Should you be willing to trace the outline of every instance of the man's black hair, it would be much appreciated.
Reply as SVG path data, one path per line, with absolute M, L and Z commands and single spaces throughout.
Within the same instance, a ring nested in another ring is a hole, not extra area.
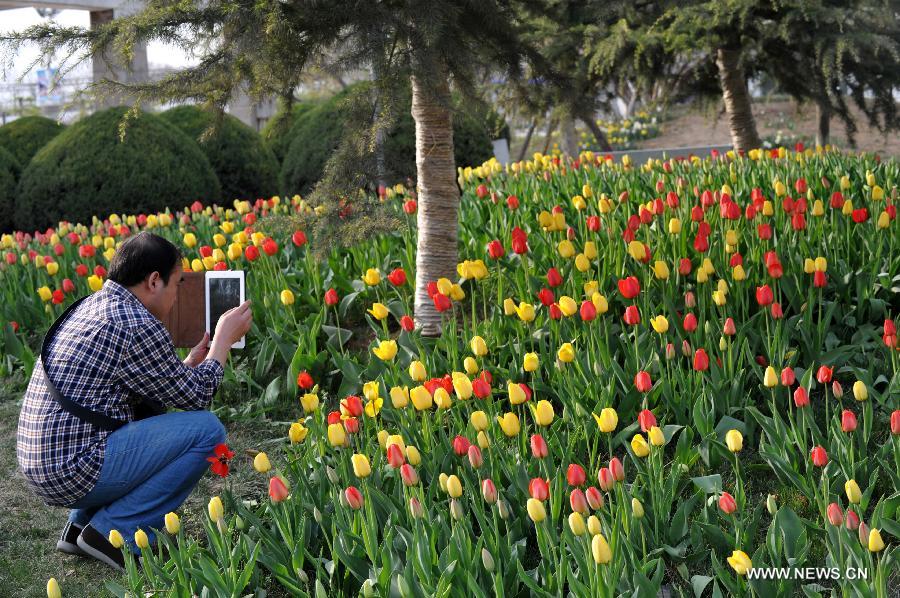
M 170 242 L 162 237 L 148 232 L 142 232 L 126 239 L 117 250 L 111 262 L 108 274 L 108 279 L 126 287 L 130 287 L 139 283 L 154 272 L 158 272 L 165 285 L 169 283 L 169 278 L 182 257 L 178 248 Z

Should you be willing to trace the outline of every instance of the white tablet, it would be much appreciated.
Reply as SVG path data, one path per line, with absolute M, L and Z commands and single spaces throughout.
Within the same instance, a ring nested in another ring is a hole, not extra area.
M 245 299 L 245 271 L 206 271 L 205 276 L 206 332 L 210 333 L 211 342 L 218 321 L 222 314 L 229 310 L 242 304 Z M 245 337 L 242 337 L 237 343 L 233 344 L 231 348 L 245 348 Z

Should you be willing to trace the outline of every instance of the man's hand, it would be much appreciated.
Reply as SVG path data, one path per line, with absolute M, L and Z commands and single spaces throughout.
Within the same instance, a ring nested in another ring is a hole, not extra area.
M 206 358 L 209 352 L 209 333 L 204 333 L 204 336 L 198 344 L 194 347 L 192 349 L 187 357 L 184 361 L 185 364 L 190 367 L 196 367 L 202 363 Z

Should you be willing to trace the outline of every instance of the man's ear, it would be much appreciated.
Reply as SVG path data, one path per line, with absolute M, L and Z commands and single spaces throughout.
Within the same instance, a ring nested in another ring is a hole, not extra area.
M 156 290 L 157 286 L 162 285 L 162 280 L 159 272 L 155 271 L 148 276 L 147 282 L 150 290 Z

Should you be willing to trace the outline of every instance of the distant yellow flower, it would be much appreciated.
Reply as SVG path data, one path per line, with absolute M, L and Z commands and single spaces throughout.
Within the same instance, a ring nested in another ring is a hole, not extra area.
M 291 290 L 286 289 L 281 291 L 280 296 L 281 303 L 285 306 L 290 306 L 294 304 L 295 300 L 294 295 Z
M 526 372 L 533 372 L 537 370 L 539 365 L 539 361 L 537 353 L 532 352 L 525 354 L 524 359 L 523 367 Z
M 408 370 L 409 375 L 414 381 L 419 382 L 426 380 L 427 374 L 426 369 L 424 365 L 421 361 L 416 360 L 410 363 Z
M 652 426 L 648 433 L 649 438 L 650 442 L 653 446 L 661 446 L 665 444 L 665 439 L 663 434 L 660 428 L 656 426 Z
M 658 260 L 654 262 L 653 270 L 655 275 L 657 279 L 663 280 L 667 280 L 670 274 L 669 269 L 667 265 L 664 261 Z
M 377 285 L 381 280 L 380 274 L 378 270 L 374 268 L 369 268 L 363 276 L 363 280 L 367 285 L 372 286 Z
M 328 440 L 331 445 L 336 447 L 345 445 L 346 439 L 346 433 L 343 424 L 339 423 L 329 424 L 327 431 Z
M 47 583 L 46 591 L 48 598 L 61 598 L 62 594 L 56 578 L 50 578 Z
M 480 357 L 486 355 L 488 351 L 487 345 L 483 337 L 475 335 L 471 340 L 470 345 L 473 354 Z
M 557 352 L 557 356 L 560 361 L 566 363 L 571 363 L 575 358 L 575 352 L 574 348 L 571 343 L 566 342 L 562 345 Z
M 410 398 L 409 390 L 407 386 L 400 387 L 400 386 L 391 387 L 390 394 L 392 405 L 395 409 L 402 409 L 407 406 Z
M 59 264 L 56 262 L 49 262 L 45 265 L 47 273 L 51 276 L 55 276 L 59 269 Z
M 764 386 L 768 388 L 776 387 L 779 383 L 779 379 L 777 374 L 772 366 L 768 366 L 765 371 L 764 378 Z
M 847 496 L 849 502 L 853 504 L 859 504 L 861 500 L 862 494 L 859 486 L 855 480 L 851 479 L 845 483 L 845 492 Z
M 271 468 L 271 464 L 265 452 L 259 452 L 255 457 L 253 463 L 254 468 L 257 472 L 262 473 L 268 472 Z
M 462 494 L 462 485 L 460 479 L 455 475 L 450 475 L 447 479 L 446 485 L 447 487 L 447 492 L 451 498 L 459 498 Z
M 305 413 L 309 413 L 313 412 L 317 410 L 319 406 L 319 399 L 317 395 L 313 393 L 305 393 L 300 399 L 302 407 Z
M 573 315 L 578 312 L 578 305 L 571 297 L 565 296 L 559 297 L 558 303 L 559 307 L 564 316 L 569 317 Z
M 868 550 L 871 552 L 879 552 L 885 548 L 885 544 L 878 529 L 871 529 L 869 534 L 868 541 Z
M 377 398 L 366 402 L 364 409 L 365 414 L 369 417 L 375 417 L 380 411 L 383 406 L 384 400 L 379 397 Z
M 534 307 L 531 303 L 521 302 L 515 309 L 518 316 L 523 322 L 530 322 L 534 320 L 536 315 Z
M 470 417 L 470 422 L 474 429 L 478 431 L 482 431 L 486 430 L 489 424 L 487 414 L 483 411 L 478 410 L 472 413 Z
M 43 286 L 39 288 L 38 287 L 37 292 L 42 301 L 47 302 L 51 300 L 52 296 L 52 291 L 47 286 Z
M 188 233 L 184 235 L 183 240 L 184 245 L 189 248 L 194 248 L 197 244 L 197 240 L 196 236 L 192 233 Z
M 392 361 L 398 352 L 398 347 L 396 341 L 390 340 L 381 340 L 378 347 L 373 348 L 373 352 L 377 357 L 383 361 Z
M 852 389 L 854 397 L 857 401 L 864 401 L 868 399 L 868 391 L 867 387 L 863 381 L 857 380 L 853 385 Z
M 514 382 L 508 382 L 507 388 L 511 404 L 516 405 L 522 404 L 527 400 L 527 396 L 525 392 L 519 384 Z
M 651 325 L 655 332 L 662 334 L 666 333 L 669 328 L 669 323 L 666 317 L 662 315 L 658 315 L 650 320 Z
M 302 442 L 306 437 L 308 433 L 308 429 L 302 424 L 298 422 L 293 422 L 290 427 L 288 435 L 291 443 L 296 444 Z

